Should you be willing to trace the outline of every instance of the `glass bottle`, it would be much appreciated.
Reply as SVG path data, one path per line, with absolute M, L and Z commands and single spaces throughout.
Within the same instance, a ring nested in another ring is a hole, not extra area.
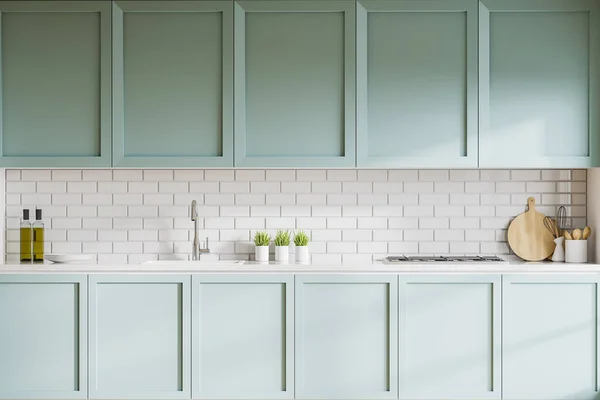
M 35 209 L 36 217 L 36 221 L 32 224 L 33 238 L 33 262 L 38 263 L 42 263 L 44 259 L 44 225 L 42 221 L 42 209 Z
M 22 220 L 20 224 L 20 261 L 28 263 L 32 261 L 32 251 L 33 247 L 32 238 L 32 225 L 29 219 L 29 209 L 23 209 L 23 216 Z

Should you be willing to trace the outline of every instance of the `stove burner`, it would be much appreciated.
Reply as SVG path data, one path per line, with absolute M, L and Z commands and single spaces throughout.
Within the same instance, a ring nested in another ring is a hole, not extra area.
M 416 262 L 485 262 L 504 262 L 506 261 L 497 256 L 407 256 L 401 255 L 403 256 L 389 256 L 385 258 L 387 263 Z

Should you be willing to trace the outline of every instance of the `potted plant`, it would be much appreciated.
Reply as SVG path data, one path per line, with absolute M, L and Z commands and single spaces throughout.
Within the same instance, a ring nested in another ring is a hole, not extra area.
M 278 262 L 287 264 L 289 261 L 289 247 L 291 240 L 289 231 L 277 230 L 274 241 L 275 246 L 275 261 Z
M 264 231 L 257 231 L 254 237 L 255 249 L 255 260 L 259 262 L 269 262 L 269 244 L 271 239 L 268 233 Z
M 309 261 L 309 254 L 308 247 L 309 239 L 307 234 L 303 231 L 300 231 L 295 234 L 294 239 L 294 243 L 296 247 L 296 263 L 307 264 Z

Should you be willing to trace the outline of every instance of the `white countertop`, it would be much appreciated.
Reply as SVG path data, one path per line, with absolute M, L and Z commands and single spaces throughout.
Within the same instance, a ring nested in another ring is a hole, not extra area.
M 31 273 L 140 273 L 161 274 L 184 273 L 363 273 L 436 273 L 440 274 L 447 273 L 548 273 L 600 273 L 600 264 L 577 264 L 546 262 L 527 262 L 515 260 L 508 263 L 423 263 L 413 263 L 391 264 L 375 263 L 368 265 L 312 264 L 308 265 L 294 264 L 280 264 L 272 262 L 268 264 L 261 264 L 254 262 L 215 261 L 197 262 L 173 261 L 163 261 L 141 264 L 117 264 L 113 265 L 93 264 L 6 264 L 0 265 L 0 274 Z

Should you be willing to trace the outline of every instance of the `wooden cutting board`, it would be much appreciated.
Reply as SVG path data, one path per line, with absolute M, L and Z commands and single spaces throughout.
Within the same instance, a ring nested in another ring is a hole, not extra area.
M 515 254 L 527 261 L 540 261 L 549 257 L 553 253 L 555 246 L 553 234 L 544 226 L 544 219 L 545 215 L 535 210 L 535 199 L 531 196 L 528 200 L 528 210 L 515 218 L 511 223 L 508 230 L 508 243 Z

